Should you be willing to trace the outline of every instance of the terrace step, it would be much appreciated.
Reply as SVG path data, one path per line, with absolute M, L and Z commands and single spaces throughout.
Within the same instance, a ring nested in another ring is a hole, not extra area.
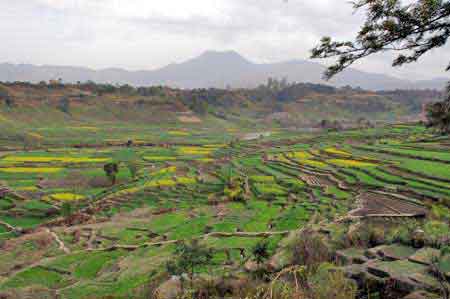
M 24 196 L 19 194 L 7 187 L 1 186 L 0 187 L 0 198 L 5 198 L 3 197 L 9 196 L 15 199 L 22 200 L 27 200 L 29 199 Z
M 391 262 L 376 260 L 367 262 L 367 268 L 368 272 L 380 278 L 389 279 L 394 282 L 395 288 L 403 292 L 409 293 L 418 290 L 425 290 L 433 292 L 438 290 L 438 282 L 433 276 L 429 274 L 428 267 L 421 264 L 411 262 L 407 260 L 399 260 Z
M 359 207 L 348 214 L 351 216 L 364 217 L 374 215 L 372 216 L 395 217 L 422 217 L 426 216 L 427 210 L 426 208 L 416 203 L 391 196 L 387 194 L 383 194 L 368 192 L 363 192 L 358 197 Z

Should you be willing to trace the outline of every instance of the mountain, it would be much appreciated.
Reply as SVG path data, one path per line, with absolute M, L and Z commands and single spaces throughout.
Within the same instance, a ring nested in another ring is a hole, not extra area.
M 286 77 L 289 81 L 317 83 L 325 83 L 321 77 L 326 67 L 319 63 L 303 60 L 294 60 L 277 63 L 263 64 L 253 63 L 234 51 L 219 52 L 215 51 L 208 51 L 199 56 L 181 63 L 169 65 L 159 69 L 153 70 L 131 71 L 115 68 L 96 70 L 81 67 L 61 66 L 51 66 L 47 65 L 37 66 L 26 64 L 17 65 L 6 63 L 0 64 L 0 81 L 6 82 L 23 81 L 37 82 L 60 78 L 65 82 L 82 82 L 90 80 L 100 83 L 115 83 L 145 86 L 152 85 L 165 85 L 183 88 L 203 88 L 214 87 L 223 88 L 228 86 L 235 87 L 254 87 L 266 81 L 269 77 L 278 78 Z M 373 90 L 412 89 L 443 89 L 448 79 L 442 78 L 424 81 L 408 81 L 381 74 L 370 73 L 352 69 L 348 69 L 330 81 L 326 83 L 338 87 L 348 85 Z

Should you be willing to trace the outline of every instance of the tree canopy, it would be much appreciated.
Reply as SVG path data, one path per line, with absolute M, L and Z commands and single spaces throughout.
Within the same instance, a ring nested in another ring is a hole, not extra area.
M 417 0 L 406 5 L 402 0 L 357 0 L 353 2 L 354 9 L 366 9 L 366 18 L 354 41 L 335 41 L 330 37 L 323 37 L 319 45 L 312 50 L 311 58 L 336 58 L 336 62 L 327 69 L 325 76 L 328 80 L 358 60 L 373 54 L 388 51 L 394 51 L 399 53 L 393 61 L 393 66 L 398 66 L 408 63 L 415 62 L 430 50 L 444 46 L 450 34 L 450 1 L 440 0 Z M 446 70 L 450 70 L 449 64 Z
M 311 58 L 336 58 L 335 63 L 328 67 L 324 75 L 327 80 L 347 68 L 355 62 L 372 54 L 389 51 L 393 51 L 397 53 L 392 65 L 397 66 L 418 61 L 422 56 L 431 50 L 445 45 L 450 35 L 450 0 L 419 0 L 411 1 L 406 4 L 400 0 L 355 0 L 353 4 L 355 9 L 366 9 L 366 18 L 354 41 L 335 41 L 328 37 L 323 37 L 320 44 L 312 50 Z M 426 113 L 429 125 L 438 129 L 441 133 L 448 134 L 450 130 L 450 83 L 447 97 L 442 103 L 429 104 L 426 108 Z M 446 71 L 450 71 L 450 63 L 446 67 Z

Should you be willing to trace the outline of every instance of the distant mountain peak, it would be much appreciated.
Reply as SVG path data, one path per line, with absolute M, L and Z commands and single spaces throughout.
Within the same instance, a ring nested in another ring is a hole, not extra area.
M 206 50 L 198 57 L 221 57 L 225 56 L 230 57 L 240 58 L 244 59 L 244 57 L 239 53 L 233 50 L 224 51 L 210 50 Z
M 223 51 L 207 50 L 197 57 L 192 59 L 193 60 L 203 60 L 208 62 L 211 61 L 236 62 L 250 64 L 251 62 L 240 54 L 238 52 L 230 50 L 231 51 Z

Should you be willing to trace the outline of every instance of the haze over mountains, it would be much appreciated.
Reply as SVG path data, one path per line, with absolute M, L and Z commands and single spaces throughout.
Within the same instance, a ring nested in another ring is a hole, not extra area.
M 181 63 L 173 64 L 154 70 L 130 71 L 117 68 L 94 70 L 89 68 L 65 66 L 51 66 L 47 65 L 39 66 L 24 64 L 17 65 L 6 63 L 0 64 L 0 82 L 27 81 L 36 82 L 62 78 L 64 82 L 74 83 L 78 81 L 84 82 L 90 80 L 100 83 L 112 83 L 129 84 L 138 86 L 161 85 L 184 88 L 205 88 L 212 87 L 223 88 L 228 86 L 233 87 L 254 87 L 266 81 L 269 77 L 278 78 L 286 78 L 291 82 L 300 82 L 323 83 L 336 86 L 343 86 L 348 85 L 373 90 L 412 89 L 443 89 L 448 79 L 442 78 L 424 81 L 408 81 L 385 75 L 365 72 L 354 69 L 348 69 L 329 82 L 325 82 L 322 77 L 325 67 L 319 63 L 303 60 L 292 60 L 278 63 L 260 64 L 254 63 L 233 51 L 222 52 L 208 51 L 197 57 Z

